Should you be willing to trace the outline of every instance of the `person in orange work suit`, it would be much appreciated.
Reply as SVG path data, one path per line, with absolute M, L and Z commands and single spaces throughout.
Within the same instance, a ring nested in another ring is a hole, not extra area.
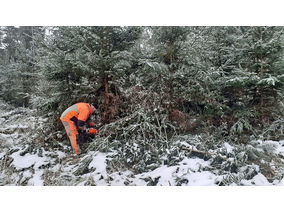
M 62 114 L 60 118 L 64 126 L 71 143 L 71 145 L 77 155 L 80 154 L 80 149 L 78 144 L 84 143 L 86 141 L 82 141 L 82 138 L 78 136 L 81 132 L 85 132 L 86 130 L 86 126 L 93 127 L 95 124 L 91 121 L 90 116 L 95 113 L 98 108 L 99 107 L 95 104 L 91 104 L 80 102 L 82 103 L 77 103 L 71 106 L 65 110 Z M 90 129 L 89 129 L 88 133 L 91 134 L 95 135 L 97 133 L 97 129 L 92 128 Z

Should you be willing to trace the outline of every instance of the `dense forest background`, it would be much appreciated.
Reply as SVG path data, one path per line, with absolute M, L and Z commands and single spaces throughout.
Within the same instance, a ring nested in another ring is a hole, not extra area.
M 1 78 L 0 91 L 2 99 L 18 107 L 22 106 L 38 109 L 38 114 L 47 114 L 52 124 L 48 123 L 46 130 L 50 132 L 63 130 L 58 118 L 64 109 L 77 102 L 98 102 L 100 109 L 97 118 L 97 124 L 104 134 L 113 138 L 126 138 L 165 139 L 176 134 L 195 133 L 204 133 L 232 140 L 238 143 L 246 143 L 251 136 L 278 139 L 283 136 L 283 84 L 284 80 L 283 27 L 166 27 L 109 27 L 36 27 L 26 26 L 16 27 L 8 26 L 0 28 L 0 66 Z
M 284 181 L 283 157 L 284 135 L 284 80 L 283 27 L 207 26 L 198 27 L 178 26 L 123 26 L 77 27 L 73 26 L 49 27 L 21 26 L 2 26 L 0 30 L 0 95 L 1 103 L 0 153 L 1 167 L 0 185 L 185 185 L 282 185 Z M 74 155 L 60 119 L 61 113 L 69 106 L 80 101 L 99 104 L 99 109 L 95 116 L 96 128 L 100 131 L 90 143 L 82 145 L 83 152 L 79 157 Z

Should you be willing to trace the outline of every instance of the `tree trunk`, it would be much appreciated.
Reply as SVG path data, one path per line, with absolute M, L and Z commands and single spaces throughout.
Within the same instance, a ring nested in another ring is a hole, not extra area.
M 263 87 L 261 84 L 260 89 L 260 102 L 261 118 L 263 122 L 264 120 L 264 110 L 263 112 L 264 102 L 263 91 Z M 261 55 L 261 57 L 260 61 L 261 60 L 260 75 L 260 80 L 264 79 L 263 78 L 263 71 L 264 73 L 263 66 L 263 59 Z
M 103 123 L 107 123 L 107 122 L 109 118 L 109 110 L 110 112 L 109 107 L 110 100 L 109 93 L 109 80 L 107 75 L 106 78 L 105 76 L 103 80 L 105 91 L 105 103 L 104 108 L 103 119 Z
M 109 107 L 109 86 L 108 77 L 105 77 L 104 80 L 105 94 L 105 110 L 107 111 Z

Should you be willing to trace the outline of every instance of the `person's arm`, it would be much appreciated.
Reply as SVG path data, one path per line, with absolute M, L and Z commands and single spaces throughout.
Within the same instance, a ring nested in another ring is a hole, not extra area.
M 77 125 L 78 123 L 78 128 L 81 130 L 85 130 L 86 128 L 86 122 L 89 117 L 90 113 L 89 115 L 89 109 L 87 106 L 79 110 L 78 115 L 79 113 L 78 118 L 78 120 Z

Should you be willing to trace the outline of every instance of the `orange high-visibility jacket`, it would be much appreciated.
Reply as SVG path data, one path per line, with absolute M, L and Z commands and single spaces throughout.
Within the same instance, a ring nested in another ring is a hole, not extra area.
M 73 121 L 78 121 L 79 126 L 83 126 L 84 125 L 86 121 L 92 113 L 92 110 L 90 104 L 81 102 L 82 103 L 78 103 L 71 106 L 64 111 L 61 116 L 61 120 L 66 121 L 72 120 Z

